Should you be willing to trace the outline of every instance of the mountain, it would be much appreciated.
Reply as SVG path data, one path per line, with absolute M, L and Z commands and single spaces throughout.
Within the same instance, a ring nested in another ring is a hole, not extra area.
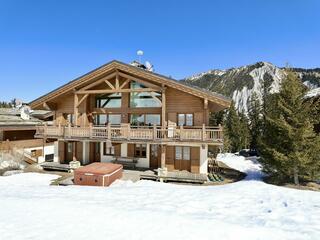
M 249 100 L 253 92 L 256 92 L 261 101 L 262 98 L 263 84 L 270 86 L 270 92 L 278 92 L 280 87 L 281 81 L 285 76 L 285 69 L 277 67 L 271 63 L 265 62 L 257 62 L 257 63 L 236 68 L 232 68 L 225 70 L 212 70 L 205 72 L 186 78 L 182 81 L 188 84 L 196 86 L 215 92 L 222 94 L 233 99 L 238 110 L 247 112 Z M 320 87 L 320 68 L 311 69 L 295 68 L 291 69 L 296 72 L 303 82 L 308 88 L 313 89 Z

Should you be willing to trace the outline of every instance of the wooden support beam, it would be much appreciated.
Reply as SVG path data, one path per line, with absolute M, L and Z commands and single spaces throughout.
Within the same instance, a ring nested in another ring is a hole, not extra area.
M 157 97 L 155 92 L 151 92 L 150 94 L 152 97 L 154 99 L 161 104 L 159 105 L 162 106 L 162 104 L 161 100 Z
M 89 94 L 85 94 L 80 100 L 78 103 L 77 107 L 79 107 L 84 100 L 89 96 Z
M 204 109 L 208 109 L 208 99 L 206 99 L 208 98 L 204 99 Z
M 89 89 L 105 81 L 105 80 L 109 80 L 117 75 L 115 74 L 117 73 L 113 73 L 96 81 L 80 89 L 79 91 L 81 91 Z
M 153 92 L 157 91 L 157 90 L 150 88 L 140 88 L 136 89 L 125 89 L 105 90 L 80 90 L 75 93 L 78 94 L 97 94 L 114 93 L 120 93 L 137 92 Z
M 157 91 L 161 91 L 162 89 L 161 87 L 157 85 L 144 80 L 140 79 L 124 73 L 120 72 L 119 71 L 119 75 L 126 78 L 130 79 L 142 84 L 143 85 L 150 88 L 156 89 Z
M 53 111 L 57 109 L 57 105 L 54 103 L 44 102 L 43 105 L 44 108 L 49 111 Z
M 106 78 L 105 82 L 110 88 L 114 90 L 115 88 Z
M 166 156 L 166 145 L 161 145 L 161 168 L 165 168 Z
M 74 123 L 76 127 L 78 124 L 78 100 L 79 102 L 78 97 L 78 96 L 75 92 L 74 97 Z
M 127 79 L 121 84 L 120 89 L 123 89 L 126 85 L 128 83 L 132 80 L 131 79 Z M 129 86 L 129 88 L 130 88 L 130 87 Z
M 120 72 L 116 71 L 116 75 L 115 86 L 116 89 L 119 89 L 119 73 Z
M 165 129 L 166 127 L 166 99 L 165 88 L 162 92 L 162 103 L 161 110 L 162 108 L 161 115 L 162 122 L 161 126 L 162 124 L 162 129 Z

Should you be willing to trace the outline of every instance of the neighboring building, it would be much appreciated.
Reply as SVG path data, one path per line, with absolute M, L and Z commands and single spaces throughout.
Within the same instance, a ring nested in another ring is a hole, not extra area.
M 209 112 L 217 112 L 230 106 L 230 100 L 218 94 L 188 86 L 172 79 L 141 68 L 116 61 L 112 61 L 70 82 L 47 94 L 31 102 L 30 106 L 35 110 L 48 109 L 54 112 L 54 126 L 47 126 L 38 128 L 36 137 L 55 140 L 55 162 L 67 163 L 73 160 L 79 160 L 83 165 L 93 162 L 108 162 L 115 158 L 120 156 L 127 159 L 138 159 L 137 167 L 152 168 L 167 167 L 169 171 L 174 170 L 185 170 L 195 173 L 207 173 L 207 157 L 209 145 L 218 148 L 223 147 L 222 127 L 216 126 L 208 127 L 209 121 Z
M 31 111 L 28 106 L 22 106 L 15 108 L 0 108 L 0 150 L 9 150 L 13 148 L 21 149 L 31 152 L 38 152 L 35 154 L 37 158 L 38 157 L 45 159 L 45 155 L 53 155 L 53 147 L 48 146 L 51 144 L 44 143 L 42 139 L 37 139 L 34 137 L 36 133 L 36 127 L 43 124 L 48 121 L 52 120 L 52 113 L 49 111 L 45 111 L 41 110 Z M 45 154 L 43 157 L 43 152 Z

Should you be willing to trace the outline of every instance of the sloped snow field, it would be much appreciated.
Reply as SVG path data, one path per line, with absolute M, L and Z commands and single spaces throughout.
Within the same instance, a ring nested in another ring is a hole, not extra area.
M 193 186 L 179 185 L 142 181 L 135 183 L 119 181 L 108 188 L 72 186 L 68 187 L 48 186 L 55 175 L 30 173 L 14 175 L 6 177 L 0 177 L 0 239 L 106 239 L 110 240 L 117 239 L 162 239 L 221 239 L 225 240 L 230 239 L 282 239 L 320 239 L 320 192 L 315 192 L 290 189 L 266 184 L 258 180 L 261 176 L 259 164 L 230 154 L 218 156 L 220 160 L 233 167 L 248 173 L 248 177 L 241 182 L 220 186 Z

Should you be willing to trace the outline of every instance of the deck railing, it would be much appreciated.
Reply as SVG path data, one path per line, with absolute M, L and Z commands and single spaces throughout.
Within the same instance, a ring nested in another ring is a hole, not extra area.
M 37 126 L 36 137 L 45 138 L 43 137 L 50 138 L 77 139 L 89 139 L 131 140 L 154 141 L 191 141 L 214 142 L 223 142 L 223 136 L 222 127 L 209 127 L 205 126 L 195 127 L 197 126 L 189 127 L 182 127 L 170 126 L 163 128 L 160 126 L 152 126 L 142 127 L 130 126 L 130 124 L 110 125 L 104 126 L 91 126 L 85 127 L 63 126 Z

